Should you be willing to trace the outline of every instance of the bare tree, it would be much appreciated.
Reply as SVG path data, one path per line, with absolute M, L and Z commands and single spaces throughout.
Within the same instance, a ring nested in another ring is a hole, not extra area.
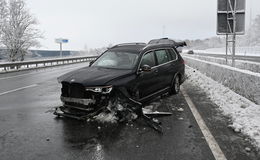
M 28 51 L 29 47 L 39 46 L 38 38 L 42 38 L 42 34 L 40 32 L 37 28 L 35 28 L 38 23 L 37 22 L 35 18 L 30 14 L 28 9 L 26 8 L 24 0 L 9 0 L 9 2 L 6 8 L 7 12 L 4 22 L 1 28 L 2 35 L 1 37 L 1 41 L 6 47 L 8 51 L 8 55 L 9 61 L 15 61 L 19 60 L 23 61 L 25 56 Z
M 0 28 L 2 28 L 5 22 L 7 15 L 7 5 L 5 0 L 0 0 Z M 0 32 L 0 39 L 2 35 L 1 29 Z

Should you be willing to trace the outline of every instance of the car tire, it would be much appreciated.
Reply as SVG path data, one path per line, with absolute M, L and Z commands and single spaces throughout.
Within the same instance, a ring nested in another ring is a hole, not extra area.
M 180 78 L 177 74 L 177 77 L 176 75 L 173 81 L 171 86 L 170 93 L 170 94 L 174 95 L 172 94 L 178 94 L 180 91 Z

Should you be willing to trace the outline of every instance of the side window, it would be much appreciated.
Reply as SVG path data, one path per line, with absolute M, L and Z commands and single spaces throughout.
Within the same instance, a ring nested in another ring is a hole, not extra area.
M 158 64 L 162 64 L 167 62 L 170 61 L 170 58 L 167 53 L 166 50 L 159 50 L 155 51 L 155 52 L 158 62 Z
M 151 66 L 151 67 L 155 66 L 155 60 L 154 53 L 153 52 L 149 52 L 145 54 L 142 59 L 140 67 L 141 66 L 142 66 L 146 64 L 147 65 Z
M 172 60 L 176 60 L 177 59 L 177 55 L 175 51 L 172 49 L 168 49 L 168 52 L 171 54 Z

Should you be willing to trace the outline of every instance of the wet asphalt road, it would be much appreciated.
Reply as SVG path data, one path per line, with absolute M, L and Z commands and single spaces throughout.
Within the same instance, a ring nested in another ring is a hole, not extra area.
M 31 159 L 70 159 L 107 160 L 143 160 L 147 159 L 156 160 L 166 160 L 170 159 L 183 160 L 214 160 L 214 157 L 209 147 L 182 94 L 174 96 L 161 98 L 154 100 L 151 105 L 156 105 L 160 111 L 170 111 L 174 114 L 171 116 L 158 118 L 162 123 L 164 134 L 159 134 L 147 126 L 141 119 L 131 123 L 111 124 L 101 124 L 82 122 L 70 119 L 58 118 L 53 115 L 53 107 L 61 104 L 59 99 L 60 91 L 60 86 L 57 82 L 56 77 L 75 68 L 81 67 L 87 64 L 77 64 L 62 67 L 43 69 L 36 71 L 27 71 L 0 75 L 0 159 L 30 160 Z M 193 102 L 194 102 L 206 123 L 219 144 L 227 159 L 241 160 L 248 159 L 259 159 L 259 155 L 245 139 L 246 137 L 235 133 L 230 129 L 226 127 L 229 120 L 221 115 L 214 104 L 207 99 L 205 94 L 195 86 L 185 83 L 184 85 Z M 244 148 L 249 146 L 252 150 L 249 154 Z

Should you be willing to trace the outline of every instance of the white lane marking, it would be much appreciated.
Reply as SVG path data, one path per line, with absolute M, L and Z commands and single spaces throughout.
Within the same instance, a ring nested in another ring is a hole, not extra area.
M 41 72 L 37 72 L 22 74 L 13 76 L 5 77 L 0 78 L 0 80 L 4 80 L 13 78 L 25 76 L 34 74 L 43 73 L 40 71 L 46 71 L 44 70 L 39 71 Z M 69 66 L 60 66 L 63 68 L 54 68 L 57 69 L 65 69 L 72 70 L 77 68 L 81 68 L 83 66 L 71 67 L 69 69 Z M 51 70 L 53 71 L 49 71 L 52 72 L 57 72 L 57 70 Z M 41 69 L 50 69 L 48 68 L 38 68 Z
M 227 160 L 225 156 L 219 146 L 215 139 L 206 125 L 204 121 L 196 108 L 194 104 L 188 95 L 183 87 L 181 85 L 181 91 L 191 111 L 194 116 L 196 121 L 204 136 L 216 160 Z
M 13 78 L 20 77 L 33 74 L 37 74 L 35 73 L 26 73 L 28 74 L 24 74 L 12 76 L 0 78 L 0 80 L 10 79 Z
M 34 85 L 31 85 L 19 88 L 11 90 L 4 92 L 0 93 L 0 96 L 10 93 L 18 91 L 25 89 L 35 87 L 39 85 L 35 84 L 32 84 Z

